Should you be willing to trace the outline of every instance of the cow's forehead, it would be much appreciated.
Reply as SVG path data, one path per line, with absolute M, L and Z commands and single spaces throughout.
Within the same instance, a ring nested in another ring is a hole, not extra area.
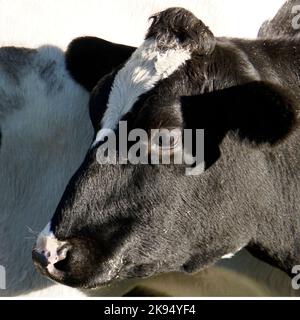
M 153 37 L 145 40 L 141 46 L 135 51 L 125 65 L 116 75 L 112 85 L 108 100 L 107 107 L 101 122 L 101 129 L 98 133 L 94 144 L 102 140 L 106 133 L 106 129 L 114 130 L 123 116 L 129 112 L 137 101 L 139 97 L 153 88 L 159 81 L 168 77 L 187 61 L 191 58 L 191 52 L 187 49 L 182 48 L 176 42 L 167 50 L 160 50 L 157 42 Z

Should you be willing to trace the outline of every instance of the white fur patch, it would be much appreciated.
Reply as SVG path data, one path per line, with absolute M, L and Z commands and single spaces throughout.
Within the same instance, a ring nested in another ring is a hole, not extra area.
M 102 140 L 106 131 L 104 129 L 115 129 L 118 123 L 125 114 L 129 112 L 140 96 L 153 88 L 158 81 L 166 78 L 173 73 L 191 57 L 191 53 L 187 50 L 180 48 L 174 48 L 161 53 L 157 47 L 157 42 L 152 39 L 147 39 L 132 55 L 126 64 L 117 74 L 114 80 L 109 97 L 106 111 L 101 122 L 103 128 L 98 133 L 94 144 Z
M 236 253 L 231 253 L 227 254 L 221 257 L 221 259 L 228 259 L 232 258 L 235 254 Z
M 56 239 L 55 235 L 53 233 L 50 229 L 50 224 L 49 222 L 39 235 L 37 241 L 36 246 L 36 250 L 40 252 L 42 252 L 46 255 L 49 262 L 52 265 L 57 262 L 59 258 L 57 254 L 57 249 L 63 245 L 65 243 Z M 66 252 L 62 252 L 60 255 L 60 259 L 65 257 L 66 256 Z
M 243 247 L 241 247 L 237 249 L 238 250 L 232 253 L 225 254 L 225 255 L 220 258 L 223 259 L 230 259 L 237 253 L 241 250 L 242 250 Z
M 53 233 L 50 229 L 50 221 L 41 232 L 38 237 L 36 245 L 38 250 L 41 250 L 45 248 L 45 241 L 49 240 L 50 239 L 54 239 L 55 237 Z

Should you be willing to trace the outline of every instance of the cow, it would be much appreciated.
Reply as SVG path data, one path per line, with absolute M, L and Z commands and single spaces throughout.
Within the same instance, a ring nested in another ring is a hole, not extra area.
M 216 38 L 206 25 L 193 14 L 183 8 L 171 8 L 152 16 L 152 23 L 144 41 L 127 62 L 100 80 L 92 92 L 90 102 L 90 114 L 94 129 L 94 141 L 80 167 L 69 182 L 51 220 L 40 234 L 33 250 L 33 261 L 41 273 L 60 283 L 79 288 L 94 288 L 123 279 L 142 278 L 173 271 L 193 273 L 211 266 L 223 258 L 232 257 L 244 247 L 253 255 L 291 275 L 293 266 L 300 263 L 299 238 L 300 185 L 299 169 L 299 71 L 299 41 L 295 38 L 262 39 L 252 40 Z M 126 121 L 129 130 L 140 128 L 147 132 L 151 130 L 179 129 L 167 149 L 149 139 L 146 157 L 154 147 L 161 154 L 179 149 L 184 154 L 188 152 L 181 143 L 183 129 L 205 129 L 204 170 L 198 176 L 186 175 L 186 164 L 167 164 L 102 164 L 97 156 L 106 138 L 120 130 L 121 121 Z
M 0 201 L 1 241 L 0 264 L 6 267 L 7 279 L 7 289 L 0 291 L 1 296 L 19 295 L 64 297 L 97 294 L 121 295 L 134 285 L 133 284 L 83 293 L 61 285 L 56 285 L 38 275 L 31 266 L 30 251 L 39 229 L 50 217 L 55 208 L 68 181 L 82 161 L 92 139 L 93 132 L 88 115 L 88 92 L 74 83 L 64 65 L 64 52 L 71 39 L 80 35 L 89 34 L 102 37 L 113 41 L 138 46 L 142 40 L 143 31 L 147 25 L 146 16 L 169 5 L 174 5 L 176 1 L 168 1 L 162 3 L 137 1 L 126 2 L 126 8 L 114 12 L 112 20 L 108 13 L 115 6 L 106 2 L 88 0 L 84 3 L 65 0 L 60 2 L 59 12 L 53 2 L 32 0 L 26 1 L 26 6 L 19 0 L 13 2 L 5 0 L 0 2 L 1 38 L 1 58 L 1 80 L 2 98 L 0 117 L 1 138 L 0 159 L 1 190 Z M 188 1 L 187 6 L 206 17 L 216 34 L 254 37 L 261 22 L 278 8 L 282 1 L 272 1 L 272 5 L 258 1 L 249 5 L 246 14 L 240 2 L 217 1 Z M 102 50 L 107 53 L 97 63 L 97 77 L 101 77 L 119 63 L 121 57 L 124 61 L 128 58 L 120 53 L 127 47 L 119 46 L 115 47 L 110 42 L 102 41 Z M 241 253 L 232 260 L 235 267 L 258 262 L 247 254 Z M 64 88 L 60 93 L 54 85 L 50 95 L 47 88 L 57 80 Z M 238 13 L 235 20 L 225 13 L 232 10 Z M 254 17 L 248 12 L 256 10 L 258 5 L 261 9 Z M 257 286 L 251 292 L 262 294 L 263 290 Z M 264 264 L 260 263 L 260 268 L 265 268 L 268 275 L 270 269 Z M 122 33 L 115 27 L 122 23 Z M 282 292 L 282 282 L 276 293 Z M 85 87 L 90 89 L 94 79 Z M 213 270 L 210 278 L 217 278 Z M 221 281 L 217 279 L 218 287 L 222 287 Z M 244 22 L 237 29 L 238 21 Z M 116 5 L 123 6 L 123 0 Z M 76 21 L 85 20 L 79 25 Z M 135 19 L 130 19 L 133 12 Z M 141 14 L 136 14 L 139 8 Z M 172 283 L 176 283 L 175 277 Z

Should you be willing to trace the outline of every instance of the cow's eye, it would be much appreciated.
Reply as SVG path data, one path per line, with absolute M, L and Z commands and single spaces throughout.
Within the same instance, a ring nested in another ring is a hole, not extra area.
M 182 139 L 181 134 L 181 130 L 179 129 L 160 129 L 156 131 L 155 130 L 153 135 L 152 136 L 152 148 L 163 150 L 174 150 L 181 146 Z

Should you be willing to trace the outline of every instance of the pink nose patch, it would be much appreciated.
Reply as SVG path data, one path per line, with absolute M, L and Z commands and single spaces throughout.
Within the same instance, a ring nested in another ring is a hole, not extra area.
M 54 234 L 50 230 L 50 224 L 48 224 L 40 234 L 37 240 L 36 245 L 35 251 L 43 257 L 47 262 L 47 264 L 49 264 L 53 265 L 58 262 L 66 258 L 68 250 L 68 247 L 65 242 L 57 240 Z

